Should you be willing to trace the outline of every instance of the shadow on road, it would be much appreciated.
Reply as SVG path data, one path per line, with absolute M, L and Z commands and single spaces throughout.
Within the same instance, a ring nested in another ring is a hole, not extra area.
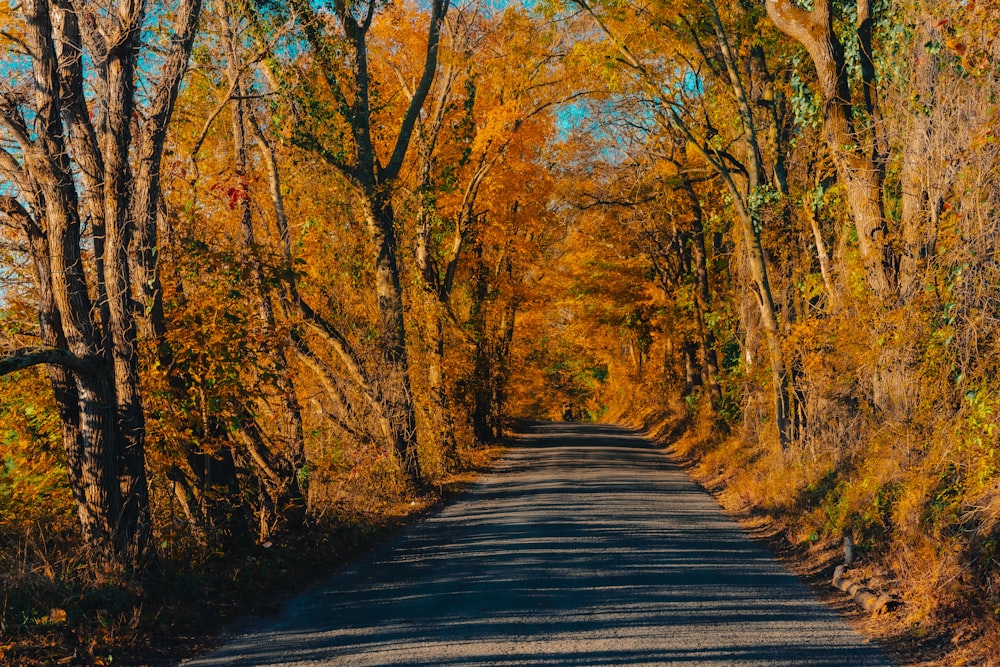
M 369 559 L 335 578 L 326 587 L 295 600 L 279 619 L 251 631 L 191 665 L 600 665 L 792 665 L 835 666 L 888 665 L 887 661 L 818 602 L 766 552 L 748 540 L 708 496 L 639 434 L 608 426 L 559 423 L 534 425 L 519 439 L 505 463 L 449 507 L 406 532 Z

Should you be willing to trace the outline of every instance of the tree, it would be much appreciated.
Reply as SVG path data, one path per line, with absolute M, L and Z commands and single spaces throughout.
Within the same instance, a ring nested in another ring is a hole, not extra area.
M 840 179 L 846 190 L 858 235 L 858 242 L 869 288 L 883 303 L 890 304 L 898 293 L 895 259 L 886 224 L 882 191 L 887 154 L 878 104 L 871 38 L 871 5 L 869 0 L 857 0 L 857 17 L 863 79 L 863 105 L 872 119 L 873 136 L 867 141 L 858 133 L 854 117 L 854 102 L 849 84 L 844 49 L 833 29 L 833 0 L 818 0 L 811 11 L 804 10 L 788 0 L 766 0 L 767 13 L 780 30 L 802 44 L 808 52 L 814 64 L 824 105 L 824 133 L 829 150 L 835 161 Z
M 595 25 L 616 52 L 616 57 L 635 77 L 654 121 L 667 134 L 679 133 L 688 144 L 720 178 L 731 201 L 755 291 L 754 295 L 766 341 L 772 378 L 773 410 L 777 440 L 784 448 L 792 438 L 792 409 L 789 391 L 789 377 L 782 341 L 779 319 L 767 258 L 761 241 L 760 206 L 772 191 L 763 156 L 756 117 L 751 106 L 741 63 L 737 62 L 730 36 L 714 3 L 710 0 L 677 10 L 678 17 L 667 15 L 660 19 L 671 31 L 672 42 L 669 46 L 683 66 L 672 63 L 673 71 L 661 71 L 649 63 L 658 61 L 660 54 L 650 54 L 648 63 L 619 32 L 626 23 L 611 11 L 606 17 L 585 0 L 571 0 L 593 19 Z M 713 124 L 711 116 L 721 105 L 722 97 L 710 95 L 717 88 L 728 91 L 730 110 L 738 121 L 739 137 L 732 142 L 743 144 L 742 157 L 731 154 L 727 139 L 720 135 L 720 124 Z M 717 53 L 711 58 L 702 40 L 706 37 L 714 40 Z M 693 23 L 700 20 L 708 26 L 707 35 L 699 34 Z M 701 63 L 682 53 L 682 47 L 692 50 Z M 683 10 L 697 11 L 700 16 L 688 17 Z
M 302 147 L 313 151 L 342 172 L 356 188 L 360 210 L 375 248 L 375 289 L 379 311 L 380 347 L 386 375 L 377 391 L 390 421 L 392 446 L 408 479 L 415 485 L 423 484 L 417 448 L 417 423 L 410 383 L 403 296 L 393 195 L 418 120 L 436 73 L 442 26 L 450 0 L 432 0 L 422 70 L 386 156 L 379 155 L 381 129 L 376 127 L 376 85 L 371 78 L 368 35 L 376 14 L 377 2 L 372 1 L 356 6 L 340 1 L 334 3 L 333 12 L 339 33 L 304 0 L 293 0 L 292 5 L 333 102 L 336 117 L 349 129 L 342 135 L 345 145 L 330 145 L 304 122 L 296 127 L 295 140 Z M 346 49 L 347 59 L 339 59 L 340 49 Z
M 9 148 L 0 152 L 0 172 L 6 185 L 1 210 L 22 235 L 34 271 L 39 324 L 39 346 L 18 351 L 0 362 L 0 373 L 46 363 L 58 407 L 71 484 L 85 540 L 97 571 L 112 576 L 138 571 L 151 553 L 151 529 L 145 463 L 145 420 L 140 393 L 139 356 L 134 299 L 144 288 L 129 263 L 144 229 L 154 227 L 160 195 L 158 178 L 166 129 L 187 63 L 201 6 L 200 0 L 181 0 L 172 17 L 171 35 L 158 45 L 143 43 L 148 7 L 140 0 L 107 5 L 29 0 L 23 4 L 23 38 L 17 40 L 20 75 L 0 92 L 0 119 Z M 137 83 L 148 71 L 157 70 L 154 85 L 140 96 Z

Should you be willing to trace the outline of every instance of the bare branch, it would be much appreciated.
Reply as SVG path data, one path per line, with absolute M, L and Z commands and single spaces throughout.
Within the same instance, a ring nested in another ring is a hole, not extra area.
M 414 93 L 399 131 L 394 149 L 388 162 L 379 175 L 382 182 L 394 180 L 398 175 L 405 157 L 415 125 L 430 89 L 436 72 L 441 31 L 443 22 L 449 6 L 449 0 L 434 0 L 428 36 L 428 42 L 423 73 Z
M 90 373 L 96 371 L 96 365 L 92 360 L 80 358 L 69 351 L 64 349 L 48 347 L 26 347 L 15 350 L 8 356 L 0 360 L 0 376 L 41 364 L 58 365 L 77 373 Z

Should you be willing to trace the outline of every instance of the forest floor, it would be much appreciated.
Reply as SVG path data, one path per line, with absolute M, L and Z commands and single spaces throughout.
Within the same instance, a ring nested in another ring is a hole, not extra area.
M 186 664 L 190 667 L 311 664 L 536 665 L 751 665 L 891 665 L 882 651 L 844 623 L 762 546 L 749 538 L 690 477 L 650 440 L 634 432 L 612 426 L 544 423 L 519 438 L 502 464 L 441 510 L 434 512 L 320 587 L 292 600 L 279 615 L 231 626 L 231 637 L 218 649 Z

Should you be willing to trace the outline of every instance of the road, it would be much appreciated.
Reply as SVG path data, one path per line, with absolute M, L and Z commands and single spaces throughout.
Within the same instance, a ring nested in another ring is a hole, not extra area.
M 185 664 L 189 667 L 289 665 L 420 665 L 449 666 L 576 665 L 791 666 L 881 667 L 892 664 L 821 603 L 767 551 L 748 539 L 714 501 L 649 442 L 638 435 L 609 425 L 540 424 L 517 442 L 502 465 L 441 511 L 405 531 L 386 546 L 317 589 L 292 601 L 281 615 L 241 631 L 215 652 Z

